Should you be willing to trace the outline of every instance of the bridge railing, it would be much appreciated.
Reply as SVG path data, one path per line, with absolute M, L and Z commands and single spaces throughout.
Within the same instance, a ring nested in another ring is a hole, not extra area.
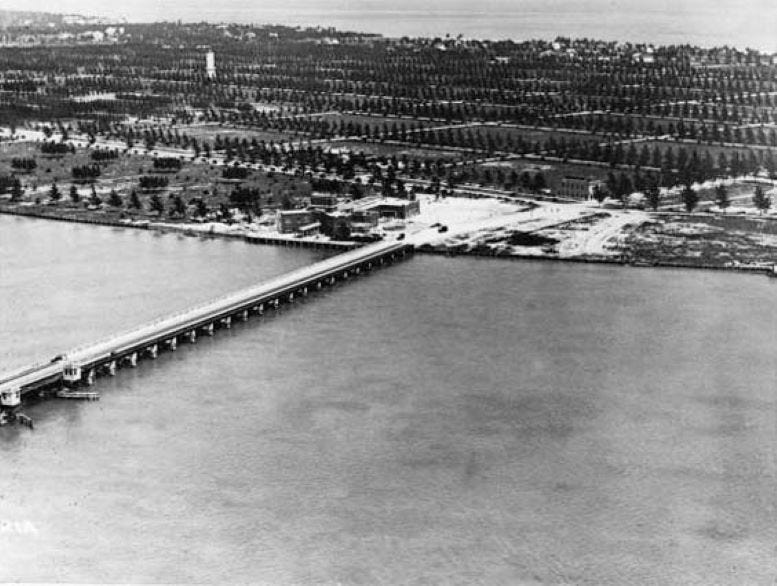
M 318 273 L 330 270 L 338 271 L 341 266 L 360 261 L 362 256 L 367 257 L 371 256 L 369 247 L 365 247 L 340 254 L 310 266 L 301 268 L 279 276 L 268 282 L 230 293 L 174 313 L 163 316 L 151 321 L 120 333 L 111 335 L 94 342 L 82 345 L 72 349 L 66 353 L 67 356 L 76 355 L 109 343 L 118 339 L 128 337 L 189 315 L 194 316 L 211 308 L 216 311 L 218 306 L 247 301 L 252 297 L 265 293 L 269 293 L 275 289 L 290 286 L 296 281 L 304 281 L 310 278 L 315 278 Z M 383 245 L 374 253 L 378 254 L 384 250 L 388 251 L 390 247 Z

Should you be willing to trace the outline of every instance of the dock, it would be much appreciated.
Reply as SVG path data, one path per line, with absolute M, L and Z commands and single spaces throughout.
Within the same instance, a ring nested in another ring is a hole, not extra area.
M 403 259 L 413 253 L 412 245 L 396 241 L 385 241 L 348 251 L 257 285 L 219 298 L 210 302 L 162 318 L 125 332 L 62 353 L 48 362 L 23 367 L 7 373 L 0 373 L 0 397 L 4 393 L 20 394 L 22 398 L 28 394 L 62 387 L 64 383 L 91 386 L 99 375 L 115 375 L 119 367 L 136 367 L 141 358 L 156 358 L 161 350 L 174 351 L 180 341 L 195 343 L 199 335 L 212 336 L 217 328 L 230 328 L 234 320 L 247 321 L 252 315 L 259 315 L 314 292 Z

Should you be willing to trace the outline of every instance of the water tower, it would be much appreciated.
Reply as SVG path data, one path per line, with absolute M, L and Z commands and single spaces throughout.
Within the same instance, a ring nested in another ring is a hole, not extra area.
M 208 50 L 206 54 L 206 76 L 210 79 L 215 79 L 216 75 L 215 54 L 212 50 Z

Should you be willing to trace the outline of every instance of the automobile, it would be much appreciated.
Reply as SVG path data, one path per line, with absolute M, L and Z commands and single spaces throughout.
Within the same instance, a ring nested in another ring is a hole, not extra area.
M 401 233 L 397 236 L 396 240 L 404 240 L 405 237 L 405 233 Z
M 446 225 L 442 225 L 438 228 L 438 232 L 441 233 L 443 233 L 448 231 L 448 227 Z

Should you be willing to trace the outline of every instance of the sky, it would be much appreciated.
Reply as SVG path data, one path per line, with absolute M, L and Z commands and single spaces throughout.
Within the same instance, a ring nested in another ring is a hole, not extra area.
M 164 0 L 125 0 L 121 2 L 107 2 L 103 0 L 1 0 L 0 9 L 23 10 L 115 16 L 123 16 L 130 20 L 197 20 L 197 14 L 213 14 L 219 11 L 229 14 L 237 11 L 250 12 L 260 18 L 263 13 L 276 14 L 330 10 L 334 12 L 384 9 L 399 12 L 424 10 L 441 12 L 446 11 L 494 11 L 547 10 L 552 11 L 554 7 L 565 8 L 573 4 L 580 10 L 590 9 L 603 14 L 610 11 L 628 11 L 677 10 L 681 13 L 714 5 L 717 11 L 735 16 L 741 12 L 756 17 L 765 11 L 774 15 L 774 0 L 532 0 L 405 0 L 282 0 Z

